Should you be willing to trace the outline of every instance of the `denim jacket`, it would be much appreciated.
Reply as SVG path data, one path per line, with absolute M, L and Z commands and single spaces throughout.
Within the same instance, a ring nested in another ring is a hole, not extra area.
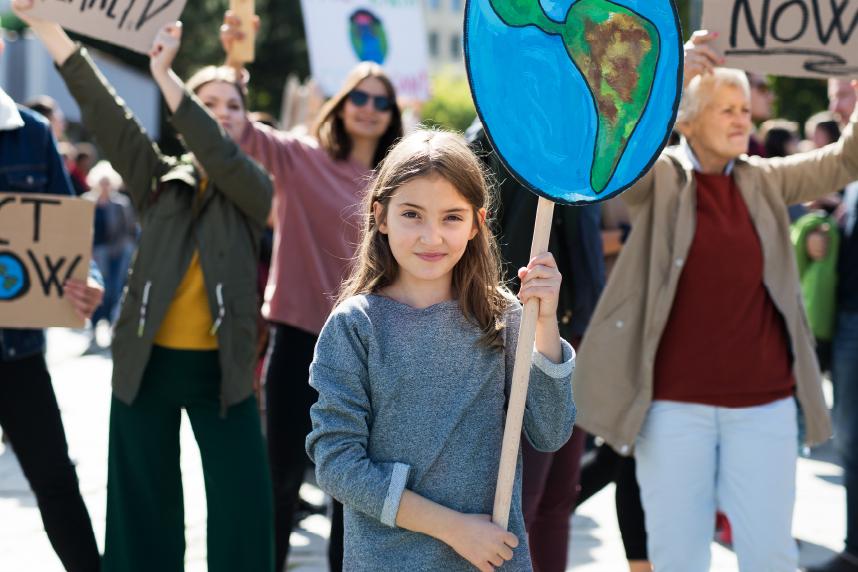
M 40 115 L 19 106 L 18 110 L 24 122 L 23 127 L 0 131 L 0 192 L 28 192 L 73 195 L 71 184 L 56 147 L 56 143 L 46 120 Z M 45 338 L 42 329 L 0 329 L 0 361 L 8 361 L 37 355 L 45 350 Z

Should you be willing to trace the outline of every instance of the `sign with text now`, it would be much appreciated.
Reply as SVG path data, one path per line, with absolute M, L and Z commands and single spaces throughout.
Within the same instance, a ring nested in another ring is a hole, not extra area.
M 186 0 L 35 0 L 31 13 L 35 16 L 59 23 L 64 28 L 100 40 L 125 47 L 134 51 L 146 54 L 151 49 L 153 41 L 157 33 L 164 24 L 180 19 Z
M 56 195 L 0 193 L 0 327 L 37 328 L 56 326 L 83 328 L 84 320 L 77 315 L 69 301 L 64 296 L 64 282 L 70 278 L 86 280 L 88 274 L 93 232 L 94 203 L 83 199 Z
M 831 77 L 858 78 L 858 0 L 704 0 L 702 28 L 721 34 L 713 46 L 727 58 L 726 65 L 758 73 L 788 76 L 820 78 Z

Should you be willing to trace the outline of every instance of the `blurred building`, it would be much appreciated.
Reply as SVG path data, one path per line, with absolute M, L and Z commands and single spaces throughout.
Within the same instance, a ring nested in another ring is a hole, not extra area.
M 428 50 L 430 65 L 430 71 L 433 75 L 441 72 L 457 75 L 465 75 L 463 48 L 463 27 L 465 8 L 465 0 L 423 0 L 424 6 L 424 19 L 427 31 Z
M 55 99 L 69 122 L 80 123 L 80 111 L 57 71 L 50 56 L 39 41 L 32 37 L 28 31 L 21 35 L 10 33 L 5 34 L 6 48 L 0 60 L 0 86 L 16 101 L 22 103 L 38 95 L 49 95 Z M 89 48 L 90 53 L 100 69 L 134 113 L 152 139 L 157 139 L 160 134 L 160 92 L 150 76 L 135 69 L 108 55 Z

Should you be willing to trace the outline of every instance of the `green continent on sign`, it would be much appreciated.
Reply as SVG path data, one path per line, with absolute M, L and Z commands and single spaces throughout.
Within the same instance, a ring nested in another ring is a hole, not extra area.
M 545 12 L 538 0 L 490 0 L 493 9 L 506 25 L 515 27 L 534 26 L 547 34 L 560 36 L 571 59 L 582 73 L 596 105 L 598 118 L 598 129 L 591 180 L 591 185 L 596 193 L 601 193 L 609 182 L 632 134 L 647 106 L 659 56 L 659 36 L 656 27 L 647 19 L 627 8 L 606 0 L 579 0 L 571 6 L 563 23 L 552 20 Z

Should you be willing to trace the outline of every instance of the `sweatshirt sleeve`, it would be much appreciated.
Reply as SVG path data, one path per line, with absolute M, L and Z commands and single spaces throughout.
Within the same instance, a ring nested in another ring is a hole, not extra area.
M 523 422 L 524 433 L 535 449 L 546 452 L 555 451 L 564 445 L 571 435 L 576 414 L 572 391 L 572 379 L 574 371 L 575 351 L 568 342 L 561 338 L 562 354 L 562 363 L 555 363 L 534 349 Z M 506 358 L 506 382 L 508 395 L 510 390 L 522 310 L 521 305 L 516 303 L 511 310 L 507 312 L 507 334 L 505 350 Z
M 406 487 L 411 466 L 396 462 L 377 462 L 368 456 L 369 433 L 372 423 L 372 409 L 367 371 L 367 351 L 361 325 L 361 321 L 341 310 L 334 312 L 320 334 L 310 372 L 310 385 L 319 392 L 318 401 L 311 408 L 312 429 L 306 440 L 306 451 L 316 466 L 316 476 L 319 486 L 339 501 L 380 521 L 387 526 L 394 527 L 401 497 Z
M 293 157 L 295 148 L 303 144 L 298 138 L 290 133 L 277 130 L 263 124 L 248 121 L 239 139 L 239 144 L 242 150 L 261 164 L 274 177 L 276 193 L 288 187 L 289 180 L 294 169 L 295 158 Z

